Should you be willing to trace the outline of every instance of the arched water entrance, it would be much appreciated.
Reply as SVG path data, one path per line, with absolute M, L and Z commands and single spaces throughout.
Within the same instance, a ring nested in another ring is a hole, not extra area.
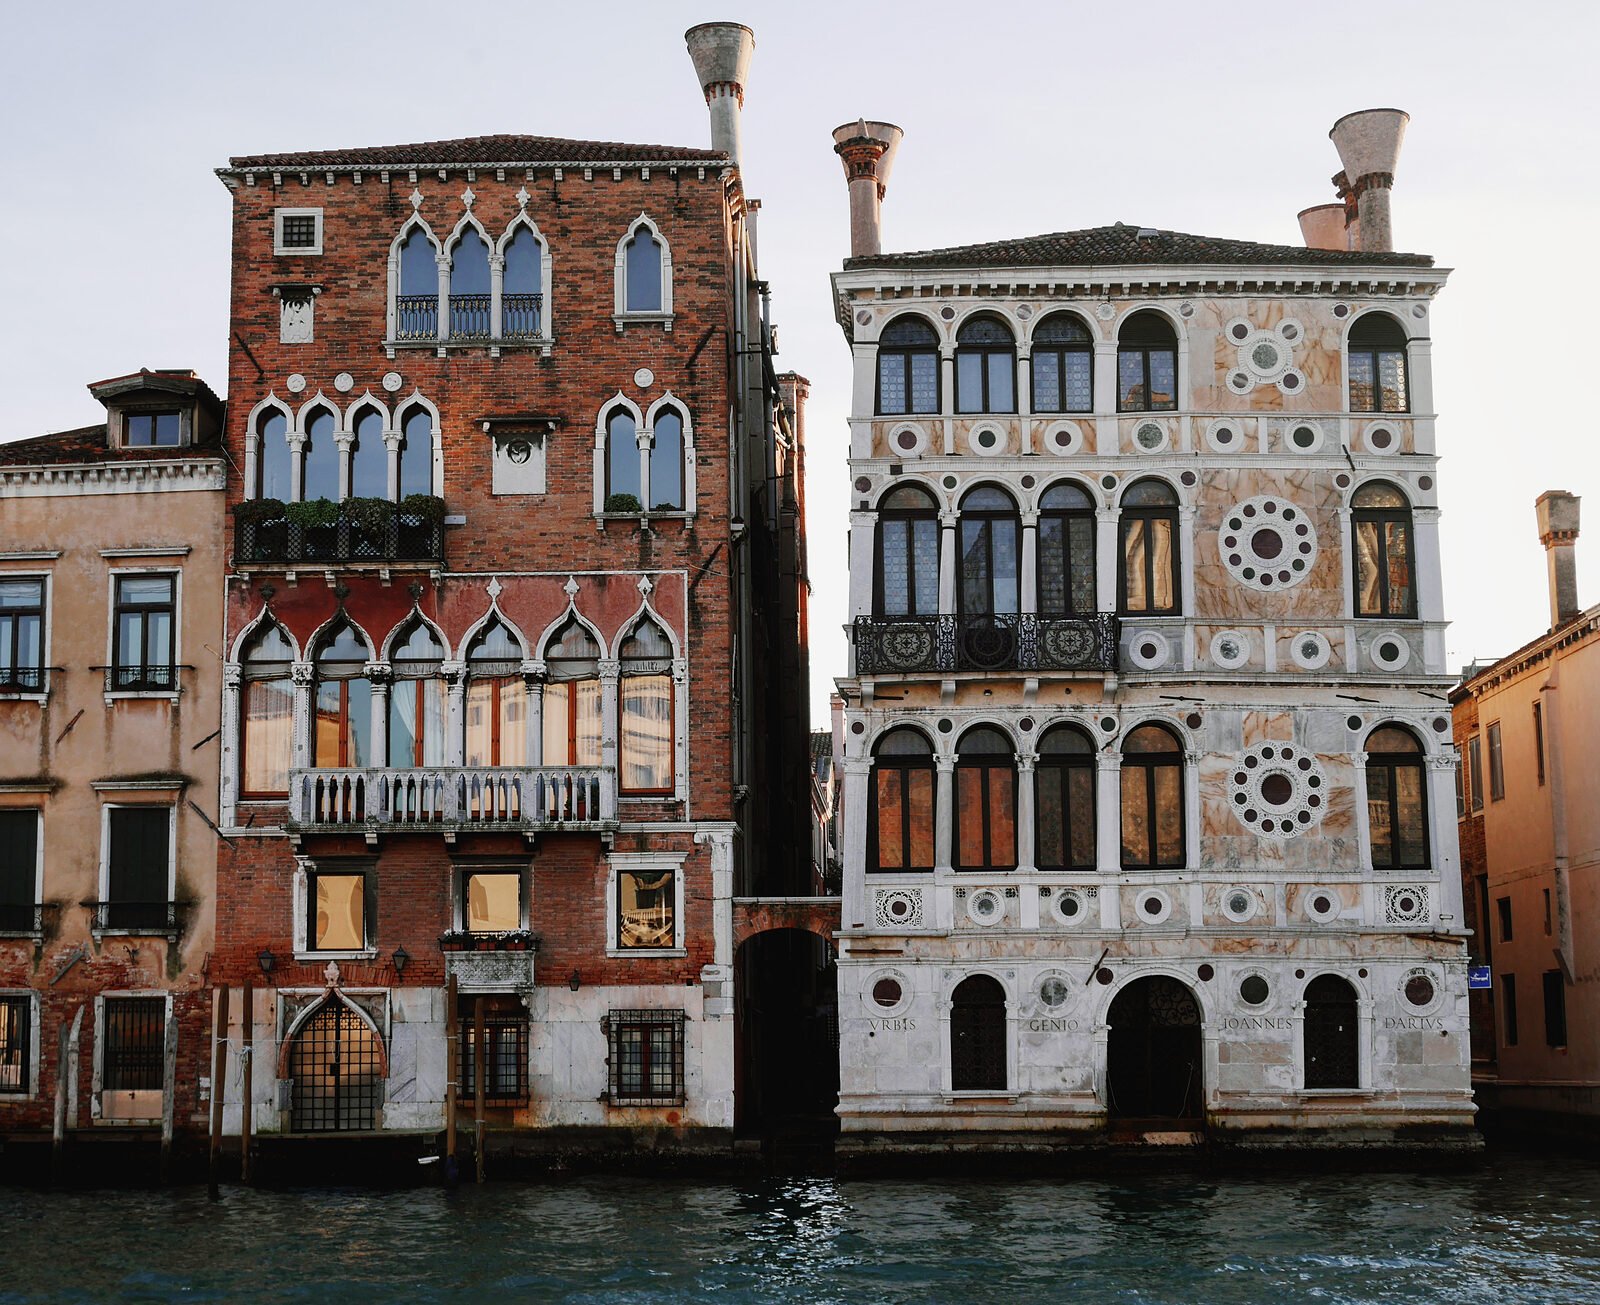
M 834 1136 L 839 1083 L 836 951 L 828 940 L 804 929 L 782 928 L 754 934 L 739 945 L 735 955 L 736 1015 L 736 1132 L 744 1136 L 801 1140 Z
M 953 1091 L 1005 1091 L 1007 1086 L 1007 1032 L 1005 991 L 993 977 L 976 973 L 962 981 L 955 989 L 951 997 L 950 1032 L 951 1085 Z
M 1182 982 L 1167 976 L 1152 976 L 1132 982 L 1113 999 L 1108 1015 L 1109 1031 L 1107 1070 L 1108 1110 L 1113 1120 L 1178 1120 L 1198 1125 L 1203 1118 L 1204 1076 L 1200 1009 L 1192 993 Z
M 298 1132 L 362 1131 L 376 1129 L 384 1073 L 382 1051 L 377 1034 L 367 1020 L 339 998 L 329 997 L 295 1030 L 289 1050 L 288 1073 L 292 1080 L 291 1105 L 291 1129 Z

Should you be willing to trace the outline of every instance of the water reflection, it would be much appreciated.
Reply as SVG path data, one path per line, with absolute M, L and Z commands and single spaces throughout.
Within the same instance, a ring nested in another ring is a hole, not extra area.
M 200 1191 L 57 1193 L 0 1190 L 7 1259 L 0 1301 L 449 1301 L 496 1297 L 582 1303 L 715 1299 L 732 1302 L 915 1302 L 1086 1299 L 1104 1305 L 1120 1302 L 1525 1302 L 1600 1300 L 1600 1168 L 1586 1163 L 1502 1155 L 1474 1173 L 1446 1176 L 1303 1174 L 1291 1163 L 1271 1178 L 1155 1173 L 1060 1181 L 835 1182 L 816 1178 L 706 1185 L 617 1178 L 406 1193 L 231 1191 L 215 1206 Z

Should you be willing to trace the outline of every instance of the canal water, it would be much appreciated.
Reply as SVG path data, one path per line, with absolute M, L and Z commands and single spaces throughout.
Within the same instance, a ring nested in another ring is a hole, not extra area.
M 1164 1171 L 1059 1181 L 838 1181 L 812 1178 L 717 1184 L 602 1178 L 411 1192 L 224 1190 L 224 1200 L 211 1204 L 202 1190 L 72 1193 L 0 1189 L 0 1302 L 344 1302 L 496 1300 L 567 1302 L 961 1302 L 1273 1302 L 1600 1302 L 1600 1165 L 1566 1158 L 1500 1154 L 1471 1172 L 1440 1175 L 1303 1173 L 1290 1158 L 1274 1175 L 1228 1176 Z

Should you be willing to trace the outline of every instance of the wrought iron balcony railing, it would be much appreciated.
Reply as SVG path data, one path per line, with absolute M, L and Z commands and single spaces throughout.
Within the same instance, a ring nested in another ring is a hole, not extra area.
M 396 297 L 396 338 L 400 340 L 436 340 L 438 335 L 438 294 L 424 295 L 400 295 Z
M 1118 620 L 1113 613 L 1101 613 L 1085 617 L 1057 617 L 1032 614 L 964 615 L 948 614 L 920 617 L 857 617 L 854 624 L 855 671 L 859 674 L 965 671 L 1047 670 L 1114 672 L 1117 668 Z
M 23 937 L 35 937 L 44 933 L 48 921 L 52 926 L 60 907 L 53 903 L 24 903 L 0 903 L 0 936 Z
M 291 830 L 325 832 L 383 830 L 398 832 L 444 832 L 467 828 L 526 831 L 609 829 L 617 823 L 615 768 L 595 766 L 547 766 L 543 767 L 463 767 L 307 769 L 291 771 L 288 823 Z
M 472 339 L 488 339 L 491 334 L 491 296 L 487 294 L 450 294 L 449 299 L 449 338 L 453 340 Z
M 502 299 L 502 315 L 501 336 L 506 339 L 518 339 L 537 338 L 542 334 L 542 294 L 503 294 Z
M 40 666 L 0 666 L 0 692 L 13 692 L 36 693 L 41 691 L 44 681 L 44 668 Z
M 242 563 L 283 562 L 371 562 L 402 561 L 439 562 L 443 560 L 443 523 L 423 516 L 399 512 L 384 522 L 361 522 L 342 515 L 332 524 L 307 526 L 286 519 L 236 520 L 235 560 Z

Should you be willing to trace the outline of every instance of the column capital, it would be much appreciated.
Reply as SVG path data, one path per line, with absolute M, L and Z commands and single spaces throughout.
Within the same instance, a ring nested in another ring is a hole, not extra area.
M 291 664 L 291 679 L 293 684 L 297 686 L 306 686 L 312 684 L 315 678 L 315 667 L 313 662 L 296 662 Z

